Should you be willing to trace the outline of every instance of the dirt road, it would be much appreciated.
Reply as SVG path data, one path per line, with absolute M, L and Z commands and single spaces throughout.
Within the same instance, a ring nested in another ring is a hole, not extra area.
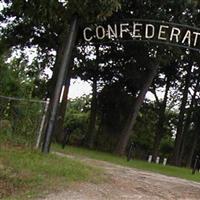
M 70 186 L 64 191 L 54 194 L 50 194 L 46 196 L 43 200 L 106 200 L 200 200 L 200 184 L 191 181 L 187 181 L 182 179 L 176 178 L 149 172 L 146 172 L 126 167 L 120 166 L 106 162 L 85 158 L 77 158 L 80 160 L 88 164 L 93 166 L 97 166 L 104 169 L 105 175 L 107 177 L 105 183 L 77 183 Z M 64 156 L 63 154 L 59 154 L 60 156 Z

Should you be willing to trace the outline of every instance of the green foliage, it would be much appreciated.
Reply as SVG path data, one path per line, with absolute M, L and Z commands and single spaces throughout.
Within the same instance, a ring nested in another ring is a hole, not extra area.
M 109 17 L 114 13 L 112 12 L 117 12 L 121 7 L 121 0 L 96 0 L 94 5 L 94 1 L 90 0 L 85 0 L 84 2 L 80 0 L 70 0 L 72 1 L 68 1 L 67 5 L 68 9 L 71 13 L 76 13 L 87 22 L 93 22 L 99 20 L 104 20 L 108 17 Z
M 45 67 L 50 67 L 55 74 L 58 69 L 55 64 L 60 62 L 58 56 L 55 63 L 55 52 L 53 56 L 52 51 L 56 51 L 57 55 L 60 54 L 60 50 L 65 40 L 71 18 L 74 14 L 78 14 L 85 23 L 98 20 L 104 20 L 115 12 L 120 8 L 120 0 L 100 0 L 96 1 L 88 0 L 83 2 L 79 0 L 61 1 L 56 0 L 30 1 L 21 0 L 11 1 L 4 1 L 5 8 L 0 13 L 0 21 L 6 25 L 0 29 L 1 34 L 0 41 L 0 54 L 3 54 L 14 47 L 23 51 L 27 47 L 36 47 L 39 51 L 36 56 L 39 63 L 42 63 L 37 70 L 40 71 L 44 71 Z M 51 91 L 55 83 L 54 76 L 49 84 L 49 91 Z
M 6 96 L 10 96 L 24 98 L 31 98 L 34 96 L 40 97 L 44 97 L 44 93 L 46 81 L 46 76 L 41 73 L 39 65 L 40 65 L 35 59 L 31 62 L 27 60 L 29 58 L 22 56 L 18 58 L 16 57 L 13 58 L 8 62 L 5 61 L 5 58 L 0 57 L 0 72 L 1 76 L 0 83 L 0 94 Z M 39 86 L 40 87 L 40 91 L 38 91 Z
M 80 144 L 84 139 L 87 133 L 88 124 L 89 110 L 90 106 L 89 104 L 90 100 L 89 96 L 82 96 L 82 97 L 74 99 L 68 101 L 68 106 L 67 111 L 65 117 L 64 127 L 66 127 L 68 131 L 72 134 L 70 140 L 70 142 L 76 144 Z
M 33 83 L 29 82 L 31 84 L 27 84 L 24 79 L 25 75 L 24 68 L 18 68 L 17 64 L 15 61 L 11 64 L 5 64 L 1 59 L 0 68 L 0 72 L 1 76 L 0 83 L 0 94 L 3 95 L 7 96 L 11 96 L 20 97 L 18 96 L 24 97 L 29 95 L 26 93 L 30 92 L 31 86 L 32 88 L 32 84 Z
M 95 3 L 91 0 L 82 1 L 78 0 L 60 1 L 56 0 L 48 1 L 50 0 L 36 1 L 32 1 L 18 0 L 16 1 L 6 1 L 7 6 L 1 11 L 0 16 L 0 20 L 6 24 L 10 20 L 9 24 L 6 28 L 2 28 L 2 40 L 0 46 L 4 49 L 9 49 L 10 47 L 19 45 L 23 47 L 25 46 L 38 45 L 42 49 L 47 51 L 51 49 L 57 50 L 57 45 L 63 43 L 61 35 L 67 31 L 69 22 L 74 14 L 78 14 L 85 22 L 89 22 L 99 20 L 104 20 L 115 12 L 121 7 L 120 0 L 99 0 L 95 1 Z
M 140 113 L 137 119 L 136 126 L 135 124 L 134 131 L 132 136 L 132 140 L 134 141 L 137 146 L 138 150 L 137 150 L 141 157 L 142 156 L 147 156 L 147 153 L 149 153 L 153 146 L 151 145 L 153 145 L 155 130 L 156 121 L 158 120 L 157 117 L 155 110 L 154 105 L 149 102 L 148 103 L 146 102 L 141 109 Z M 144 125 L 145 123 L 145 127 Z
M 173 151 L 174 141 L 171 136 L 168 135 L 164 137 L 161 142 L 160 147 L 160 155 L 163 157 L 169 158 Z
M 0 97 L 0 122 L 1 124 L 6 121 L 10 124 L 10 128 L 6 130 L 1 127 L 0 132 L 1 137 L 8 136 L 7 139 L 15 141 L 16 143 L 33 144 L 36 140 L 36 136 L 42 115 L 44 107 L 44 103 L 38 102 L 32 102 L 28 100 L 32 98 L 34 92 L 37 87 L 35 83 L 39 75 L 36 69 L 36 65 L 29 65 L 24 59 L 18 58 L 20 59 L 15 58 L 9 63 L 5 63 L 1 58 L 0 69 L 1 78 L 0 81 L 0 95 L 3 95 L 5 97 Z M 27 69 L 32 67 L 32 69 L 30 70 Z

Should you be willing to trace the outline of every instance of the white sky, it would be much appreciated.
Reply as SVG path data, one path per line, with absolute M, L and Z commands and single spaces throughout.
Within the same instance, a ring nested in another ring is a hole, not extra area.
M 91 93 L 91 87 L 89 83 L 84 81 L 82 81 L 79 79 L 71 79 L 69 91 L 68 97 L 71 98 L 81 97 L 81 96 L 85 94 L 87 95 Z

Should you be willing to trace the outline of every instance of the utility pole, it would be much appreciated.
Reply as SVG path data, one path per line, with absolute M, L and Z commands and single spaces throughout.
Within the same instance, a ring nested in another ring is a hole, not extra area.
M 56 84 L 55 90 L 50 104 L 51 104 L 50 108 L 51 108 L 49 117 L 49 121 L 47 122 L 47 126 L 45 134 L 45 136 L 42 148 L 42 152 L 45 153 L 49 153 L 51 142 L 53 131 L 53 130 L 55 123 L 57 111 L 58 109 L 59 101 L 64 80 L 65 76 L 66 77 L 69 70 L 68 69 L 70 65 L 72 54 L 73 49 L 75 45 L 76 37 L 77 39 L 78 25 L 78 17 L 76 14 L 72 19 L 69 29 L 68 36 L 67 34 L 68 39 L 66 45 L 64 49 L 64 53 L 62 58 L 60 67 Z

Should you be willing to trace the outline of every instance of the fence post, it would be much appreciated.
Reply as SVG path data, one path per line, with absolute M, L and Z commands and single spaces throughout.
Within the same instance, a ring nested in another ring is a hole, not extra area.
M 45 103 L 44 113 L 42 117 L 41 124 L 40 122 L 40 127 L 38 133 L 38 135 L 35 148 L 38 149 L 40 145 L 42 134 L 44 128 L 45 120 L 47 116 L 47 112 L 49 104 L 50 99 L 48 98 Z

